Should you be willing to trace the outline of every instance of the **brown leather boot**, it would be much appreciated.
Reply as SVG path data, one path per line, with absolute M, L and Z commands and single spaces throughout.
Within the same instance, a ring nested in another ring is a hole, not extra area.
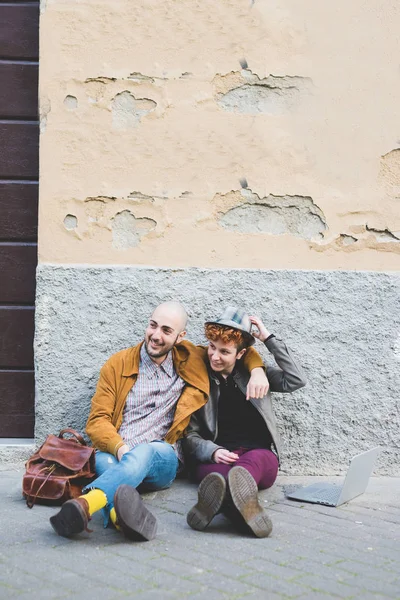
M 70 537 L 84 531 L 90 531 L 87 527 L 90 518 L 88 502 L 84 498 L 80 497 L 76 499 L 66 501 L 62 506 L 60 511 L 55 515 L 50 518 L 51 525 L 58 535 L 65 537 Z
M 151 540 L 156 536 L 157 526 L 157 522 L 155 516 L 146 508 L 140 495 L 135 488 L 126 484 L 122 484 L 118 488 L 114 496 L 114 506 L 117 517 L 117 521 L 116 525 L 121 528 L 125 536 L 129 539 L 136 541 L 147 541 Z
M 220 474 L 216 472 L 207 475 L 201 482 L 198 489 L 198 501 L 187 514 L 187 522 L 191 528 L 202 532 L 209 524 L 216 514 L 220 511 L 225 499 L 226 491 L 226 479 Z
M 269 536 L 272 530 L 272 523 L 265 510 L 259 503 L 258 498 L 258 487 L 252 475 L 243 467 L 238 466 L 232 468 L 229 472 L 228 479 L 229 490 L 233 505 L 231 508 L 229 516 L 234 524 L 241 530 L 243 530 L 243 526 L 257 537 L 261 538 Z

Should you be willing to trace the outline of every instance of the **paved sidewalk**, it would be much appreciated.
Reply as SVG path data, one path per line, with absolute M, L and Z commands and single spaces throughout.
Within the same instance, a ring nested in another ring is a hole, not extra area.
M 78 598 L 106 600 L 127 598 L 142 599 L 182 599 L 262 598 L 267 600 L 352 598 L 363 599 L 400 599 L 400 479 L 374 478 L 363 496 L 339 508 L 332 508 L 286 501 L 284 497 L 284 490 L 319 478 L 280 477 L 274 489 L 262 493 L 261 498 L 270 513 L 274 526 L 271 538 L 257 539 L 237 535 L 228 521 L 222 516 L 216 517 L 206 532 L 201 533 L 191 530 L 186 524 L 185 515 L 196 499 L 196 486 L 185 481 L 177 481 L 170 490 L 145 496 L 145 502 L 158 518 L 158 537 L 150 543 L 127 543 L 121 534 L 112 529 L 103 530 L 99 514 L 90 522 L 94 533 L 80 535 L 79 539 L 69 540 L 57 536 L 47 521 L 56 509 L 36 505 L 31 511 L 26 507 L 20 492 L 23 469 L 9 467 L 0 472 L 0 598 L 38 599 Z

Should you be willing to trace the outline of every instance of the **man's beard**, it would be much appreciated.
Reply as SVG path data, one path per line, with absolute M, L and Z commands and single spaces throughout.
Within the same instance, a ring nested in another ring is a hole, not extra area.
M 179 336 L 179 333 L 175 340 L 171 345 L 166 346 L 164 345 L 160 346 L 159 350 L 154 350 L 149 347 L 150 339 L 149 340 L 145 340 L 145 348 L 148 355 L 149 356 L 155 358 L 159 358 L 163 356 L 166 356 L 174 346 Z

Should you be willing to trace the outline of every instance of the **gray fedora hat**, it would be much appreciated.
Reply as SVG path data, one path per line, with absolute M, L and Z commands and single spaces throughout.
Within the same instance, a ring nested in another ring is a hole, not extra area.
M 253 345 L 255 343 L 255 339 L 251 333 L 252 324 L 248 315 L 242 310 L 236 307 L 228 306 L 223 312 L 221 316 L 214 320 L 206 321 L 206 325 L 211 324 L 215 324 L 235 329 L 245 334 L 245 338 L 249 345 Z

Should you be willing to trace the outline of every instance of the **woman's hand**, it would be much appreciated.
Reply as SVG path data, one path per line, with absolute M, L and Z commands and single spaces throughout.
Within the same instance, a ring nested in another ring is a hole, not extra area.
M 269 389 L 269 382 L 264 371 L 263 367 L 257 367 L 251 371 L 251 376 L 247 386 L 246 399 L 247 401 L 251 398 L 263 398 L 267 393 Z
M 212 457 L 215 463 L 221 464 L 225 464 L 229 465 L 235 463 L 237 459 L 238 461 L 239 456 L 235 453 L 231 452 L 226 449 L 220 448 L 213 453 Z
M 257 327 L 258 331 L 251 330 L 251 334 L 262 342 L 263 342 L 271 335 L 268 331 L 260 318 L 256 316 L 249 316 L 251 323 Z

